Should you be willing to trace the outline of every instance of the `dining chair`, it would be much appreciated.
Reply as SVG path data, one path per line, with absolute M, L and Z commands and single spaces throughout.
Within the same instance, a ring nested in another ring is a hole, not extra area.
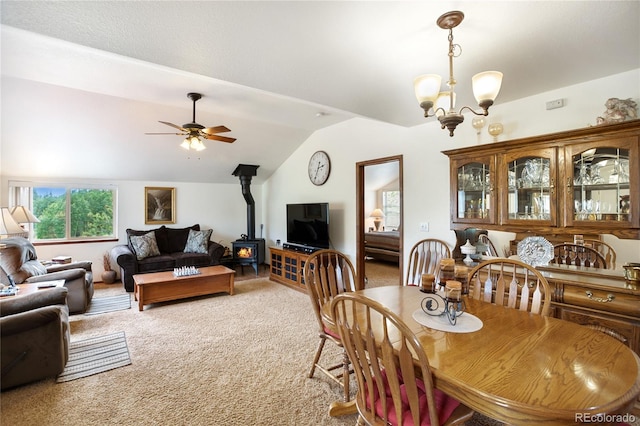
M 478 237 L 478 242 L 485 246 L 486 247 L 485 251 L 480 254 L 485 254 L 489 256 L 495 257 L 499 257 L 501 255 L 499 255 L 497 250 L 492 242 L 487 235 L 481 233 Z
M 451 258 L 451 250 L 446 242 L 438 239 L 423 239 L 415 244 L 410 251 L 407 276 L 406 277 L 405 285 L 413 285 L 420 286 L 422 277 L 422 274 L 428 273 L 437 274 L 437 270 L 441 259 L 446 258 Z
M 350 369 L 349 360 L 338 334 L 331 329 L 331 324 L 327 324 L 321 312 L 323 306 L 328 303 L 336 296 L 342 293 L 354 291 L 357 283 L 355 271 L 351 262 L 342 252 L 326 249 L 317 251 L 310 255 L 304 265 L 303 274 L 307 290 L 317 321 L 320 341 L 308 377 L 313 377 L 317 368 L 344 389 L 344 401 L 350 400 L 349 384 L 350 378 Z M 324 366 L 319 362 L 325 345 L 328 341 L 343 349 L 342 359 L 340 363 L 328 366 Z M 341 369 L 339 373 L 333 371 Z
M 584 239 L 585 245 L 589 244 L 601 254 L 605 259 L 607 265 L 607 269 L 615 269 L 616 263 L 616 251 L 612 246 L 605 242 L 600 240 L 592 239 Z
M 343 293 L 331 301 L 331 312 L 342 341 L 354 368 L 358 389 L 355 400 L 359 415 L 358 424 L 363 421 L 369 425 L 400 425 L 407 424 L 420 425 L 429 424 L 433 426 L 461 424 L 472 417 L 473 411 L 455 399 L 434 387 L 428 358 L 416 336 L 400 318 L 378 302 L 357 293 Z
M 550 263 L 570 265 L 589 267 L 607 269 L 607 263 L 605 259 L 596 249 L 582 245 L 566 243 L 553 245 L 554 256 Z
M 518 260 L 512 259 L 500 258 L 485 261 L 479 264 L 469 271 L 468 278 L 470 293 L 470 297 L 480 300 L 545 316 L 549 316 L 552 296 L 549 283 L 543 275 L 533 267 Z

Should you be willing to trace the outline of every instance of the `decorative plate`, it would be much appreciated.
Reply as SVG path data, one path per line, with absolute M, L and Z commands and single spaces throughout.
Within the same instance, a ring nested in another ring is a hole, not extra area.
M 517 254 L 523 262 L 532 266 L 545 266 L 554 258 L 553 245 L 543 237 L 537 236 L 534 236 L 525 238 L 517 244 Z

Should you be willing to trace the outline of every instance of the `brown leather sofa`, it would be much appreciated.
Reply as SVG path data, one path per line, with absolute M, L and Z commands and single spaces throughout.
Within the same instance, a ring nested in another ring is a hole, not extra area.
M 94 293 L 92 263 L 88 261 L 76 262 L 65 264 L 56 264 L 44 267 L 38 259 L 35 248 L 27 239 L 20 237 L 14 237 L 1 240 L 5 247 L 1 252 L 0 259 L 0 283 L 7 285 L 14 283 L 18 285 L 25 282 L 30 283 L 65 279 L 64 286 L 69 289 L 67 301 L 69 312 L 73 314 L 86 312 L 89 306 Z
M 112 248 L 110 252 L 111 259 L 115 261 L 120 267 L 120 277 L 126 291 L 133 292 L 134 288 L 133 275 L 143 273 L 170 271 L 178 267 L 189 266 L 202 267 L 215 265 L 219 264 L 224 252 L 224 247 L 216 242 L 210 240 L 206 241 L 206 252 L 198 253 L 184 251 L 189 235 L 189 231 L 200 231 L 199 223 L 187 228 L 171 228 L 163 226 L 154 229 L 144 230 L 127 229 L 127 245 L 119 245 Z M 159 254 L 141 258 L 137 255 L 131 243 L 131 237 L 141 236 L 152 232 L 154 234 Z
M 62 373 L 68 360 L 70 336 L 68 308 L 66 304 L 68 289 L 64 287 L 56 287 L 21 296 L 8 296 L 0 299 L 0 356 L 1 372 L 0 381 L 2 390 L 50 377 L 54 377 Z

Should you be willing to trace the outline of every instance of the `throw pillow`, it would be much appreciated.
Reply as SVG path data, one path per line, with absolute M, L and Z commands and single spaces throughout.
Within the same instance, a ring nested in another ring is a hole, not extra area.
M 208 244 L 212 233 L 212 229 L 208 229 L 210 230 L 198 231 L 190 230 L 185 246 L 184 253 L 208 253 Z
M 134 252 L 136 255 L 137 260 L 142 260 L 148 257 L 160 255 L 155 236 L 155 232 L 152 231 L 146 234 L 139 236 L 130 236 L 130 242 Z

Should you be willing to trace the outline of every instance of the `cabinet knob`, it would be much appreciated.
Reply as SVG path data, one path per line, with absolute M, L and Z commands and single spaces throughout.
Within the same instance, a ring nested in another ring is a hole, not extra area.
M 567 188 L 572 188 L 572 180 L 571 178 L 567 178 Z
M 614 300 L 615 296 L 612 294 L 608 294 L 606 299 L 598 297 L 594 297 L 592 292 L 590 291 L 586 291 L 586 296 L 591 300 L 592 300 L 596 302 L 603 303 L 611 302 Z

